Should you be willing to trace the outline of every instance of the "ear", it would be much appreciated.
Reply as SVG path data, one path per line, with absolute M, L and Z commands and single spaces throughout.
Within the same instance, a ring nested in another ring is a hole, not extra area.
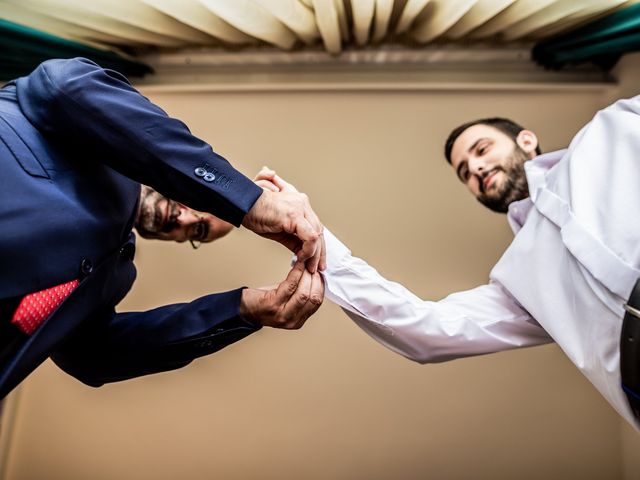
M 538 146 L 538 140 L 536 134 L 529 130 L 523 130 L 519 132 L 516 138 L 516 142 L 518 146 L 528 154 L 530 158 L 536 157 L 536 149 Z

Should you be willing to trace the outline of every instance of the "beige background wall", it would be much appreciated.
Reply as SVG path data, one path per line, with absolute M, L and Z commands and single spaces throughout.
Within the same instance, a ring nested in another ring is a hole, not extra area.
M 422 367 L 391 353 L 369 338 L 328 301 L 300 332 L 264 330 L 212 356 L 196 361 L 185 369 L 94 389 L 84 386 L 46 363 L 22 386 L 5 477 L 13 479 L 211 479 L 439 479 L 636 478 L 640 468 L 630 456 L 639 450 L 637 437 L 553 345 Z M 433 299 L 486 282 L 490 269 L 512 237 L 503 217 L 486 211 L 468 196 L 442 158 L 442 143 L 450 129 L 467 119 L 495 114 L 512 117 L 538 132 L 545 150 L 562 148 L 593 113 L 623 91 L 618 87 L 591 90 L 487 91 L 342 92 L 146 93 L 170 113 L 181 118 L 241 170 L 251 175 L 267 163 L 309 195 L 322 220 L 360 256 L 422 297 Z M 240 230 L 218 244 L 193 251 L 187 246 L 139 241 L 137 258 L 140 278 L 120 310 L 145 309 L 243 285 L 260 286 L 285 278 L 289 256 L 283 249 Z M 624 66 L 623 89 L 632 89 L 637 75 L 635 63 Z

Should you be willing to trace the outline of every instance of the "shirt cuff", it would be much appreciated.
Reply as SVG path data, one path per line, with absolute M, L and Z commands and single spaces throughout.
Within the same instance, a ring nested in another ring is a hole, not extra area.
M 327 271 L 332 271 L 339 267 L 344 258 L 351 256 L 351 251 L 339 240 L 333 234 L 330 230 L 325 227 L 323 232 L 324 234 L 326 250 Z

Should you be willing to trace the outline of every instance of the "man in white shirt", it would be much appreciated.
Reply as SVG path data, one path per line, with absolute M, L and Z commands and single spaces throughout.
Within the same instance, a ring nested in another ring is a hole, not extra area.
M 640 276 L 640 158 L 640 97 L 618 102 L 600 112 L 575 136 L 568 149 L 539 156 L 537 135 L 509 121 L 490 119 L 466 124 L 453 131 L 444 150 L 455 172 L 479 202 L 496 211 L 505 212 L 516 237 L 491 272 L 489 283 L 467 291 L 452 294 L 437 302 L 422 300 L 401 285 L 386 280 L 364 261 L 353 256 L 346 246 L 325 229 L 327 248 L 327 268 L 324 273 L 327 298 L 338 304 L 368 334 L 395 352 L 420 363 L 441 362 L 456 358 L 542 344 L 555 341 L 580 370 L 623 417 L 639 430 L 634 413 L 638 407 L 637 382 L 638 358 L 633 347 L 640 339 L 631 335 L 635 318 L 624 311 L 626 305 L 633 290 L 640 298 L 640 287 L 633 288 Z M 295 189 L 271 171 L 263 169 L 258 179 L 262 187 L 281 190 Z M 624 317 L 625 321 L 626 371 L 636 376 L 630 381 L 625 375 L 626 393 L 621 386 L 620 344 Z

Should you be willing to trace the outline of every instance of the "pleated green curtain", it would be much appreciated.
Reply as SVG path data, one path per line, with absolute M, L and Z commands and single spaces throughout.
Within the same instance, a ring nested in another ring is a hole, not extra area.
M 118 71 L 127 76 L 141 76 L 152 71 L 150 67 L 140 62 L 119 55 L 114 52 L 99 49 L 4 20 L 0 18 L 0 81 L 4 81 L 28 74 L 42 61 L 53 58 L 70 58 L 80 56 L 91 59 L 104 68 L 110 68 Z
M 613 13 L 561 36 L 544 41 L 535 46 L 532 54 L 535 61 L 548 68 L 559 69 L 566 65 L 590 62 L 598 65 L 607 70 L 613 67 L 618 60 L 623 54 L 635 51 L 640 51 L 640 4 L 635 4 L 631 6 Z

